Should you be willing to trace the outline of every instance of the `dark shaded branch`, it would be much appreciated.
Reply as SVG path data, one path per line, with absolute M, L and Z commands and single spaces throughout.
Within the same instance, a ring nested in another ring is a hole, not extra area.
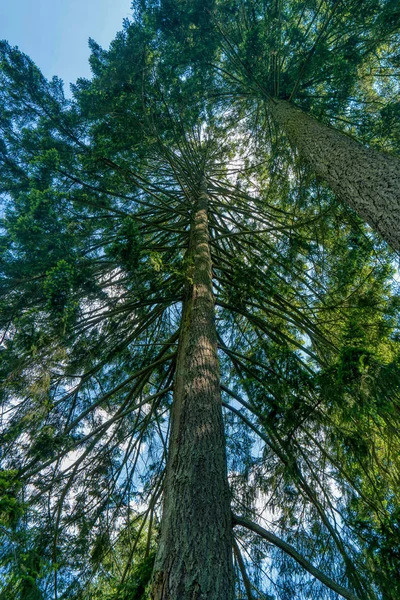
M 337 583 L 317 568 L 315 567 L 306 559 L 292 546 L 288 544 L 272 533 L 248 519 L 244 517 L 233 515 L 233 524 L 242 526 L 252 531 L 280 549 L 290 556 L 299 564 L 311 574 L 325 585 L 344 598 L 348 600 L 362 600 L 346 588 Z
M 240 571 L 242 576 L 243 582 L 245 587 L 248 600 L 253 600 L 252 588 L 251 583 L 248 577 L 245 566 L 239 547 L 235 538 L 233 538 L 233 544 L 234 554 L 238 563 Z

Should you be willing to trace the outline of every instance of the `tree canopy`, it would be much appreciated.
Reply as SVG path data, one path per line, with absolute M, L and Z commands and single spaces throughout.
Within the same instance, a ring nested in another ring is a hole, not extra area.
M 201 194 L 206 194 L 221 391 L 232 518 L 235 598 L 279 600 L 346 599 L 397 600 L 400 592 L 400 439 L 399 435 L 400 375 L 398 255 L 367 218 L 337 195 L 298 148 L 274 114 L 274 104 L 284 101 L 365 148 L 391 162 L 399 151 L 399 6 L 395 1 L 235 0 L 136 0 L 132 15 L 106 51 L 90 40 L 92 77 L 75 82 L 71 99 L 65 98 L 61 80 L 47 81 L 29 58 L 6 42 L 0 42 L 0 191 L 2 202 L 0 233 L 0 371 L 1 375 L 0 598 L 27 600 L 128 600 L 151 597 L 151 577 L 163 522 L 163 499 L 176 380 L 186 312 L 181 308 L 196 279 L 192 229 Z

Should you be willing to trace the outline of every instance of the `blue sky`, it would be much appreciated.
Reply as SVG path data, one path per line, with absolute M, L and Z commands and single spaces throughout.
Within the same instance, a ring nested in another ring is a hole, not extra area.
M 75 81 L 79 76 L 89 77 L 91 72 L 88 63 L 89 52 L 88 47 L 88 38 L 93 37 L 102 47 L 107 47 L 114 37 L 117 31 L 122 30 L 122 20 L 131 15 L 131 0 L 0 0 L 0 39 L 6 39 L 11 44 L 30 56 L 47 78 L 57 75 L 64 80 L 66 93 L 69 94 L 69 83 Z

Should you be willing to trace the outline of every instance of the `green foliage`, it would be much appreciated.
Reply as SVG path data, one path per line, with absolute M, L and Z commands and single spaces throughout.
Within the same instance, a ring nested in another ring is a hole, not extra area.
M 134 570 L 124 585 L 123 589 L 114 596 L 110 596 L 110 600 L 145 600 L 149 598 L 146 591 L 152 575 L 155 557 L 155 552 L 146 557 L 136 565 Z
M 83 589 L 80 596 L 86 600 L 147 600 L 148 585 L 151 578 L 155 557 L 156 547 L 151 538 L 152 531 L 146 525 L 146 521 L 137 515 L 130 527 L 122 531 L 119 537 L 112 543 L 107 534 L 99 535 L 96 539 L 91 554 L 91 562 L 96 568 L 98 574 L 93 582 Z M 121 583 L 121 570 L 125 572 Z
M 77 308 L 76 303 L 72 300 L 70 295 L 73 288 L 76 276 L 73 266 L 64 260 L 59 260 L 57 265 L 48 271 L 43 284 L 44 293 L 49 311 L 53 313 L 56 318 L 61 318 L 66 324 L 74 314 Z
M 206 187 L 227 448 L 233 510 L 263 522 L 320 569 L 363 599 L 397 600 L 400 452 L 398 413 L 400 404 L 399 293 L 393 253 L 350 210 L 343 207 L 300 161 L 265 112 L 266 98 L 285 98 L 366 143 L 390 151 L 398 151 L 398 58 L 397 3 L 390 0 L 328 3 L 309 0 L 236 2 L 232 0 L 147 2 L 134 2 L 134 14 L 107 50 L 90 41 L 92 80 L 77 80 L 72 100 L 65 100 L 59 80 L 47 81 L 30 59 L 3 41 L 0 46 L 0 190 L 4 207 L 0 222 L 1 457 L 0 598 L 21 600 L 57 597 L 67 600 L 122 600 L 146 598 L 156 547 L 157 519 L 162 509 L 162 489 L 183 294 L 193 280 L 193 262 L 189 250 L 193 212 L 200 191 Z M 241 529 L 238 534 L 255 598 L 331 599 L 333 595 L 280 551 Z M 244 593 L 242 575 L 237 575 L 237 597 Z
M 14 527 L 23 513 L 23 506 L 17 495 L 22 486 L 22 483 L 18 481 L 18 472 L 15 470 L 8 470 L 0 469 L 0 525 L 4 527 Z
M 117 234 L 116 238 L 111 245 L 108 251 L 113 258 L 118 260 L 125 269 L 134 272 L 137 267 L 138 267 L 140 258 L 140 240 L 139 229 L 137 223 L 127 217 L 123 223 Z

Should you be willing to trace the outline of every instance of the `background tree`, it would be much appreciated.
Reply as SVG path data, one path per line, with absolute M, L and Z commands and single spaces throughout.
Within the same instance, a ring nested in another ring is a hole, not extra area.
M 219 584 L 227 597 L 280 598 L 395 598 L 399 556 L 398 463 L 398 303 L 392 253 L 348 208 L 342 207 L 294 154 L 279 129 L 261 118 L 265 99 L 254 92 L 255 65 L 244 86 L 242 72 L 234 90 L 232 64 L 244 66 L 232 49 L 232 37 L 252 7 L 219 5 L 226 21 L 211 27 L 210 6 L 170 4 L 157 7 L 137 5 L 133 23 L 127 22 L 107 53 L 92 42 L 92 81 L 78 80 L 72 102 L 64 99 L 59 81 L 47 82 L 27 57 L 2 44 L 1 182 L 4 203 L 1 290 L 3 428 L 2 432 L 3 597 L 92 598 L 97 592 L 123 598 L 144 592 L 156 597 L 211 596 Z M 211 392 L 181 394 L 186 419 L 179 419 L 179 389 L 196 381 L 187 362 L 200 348 L 214 348 L 217 340 L 233 522 L 229 523 L 222 501 L 211 511 L 209 500 L 226 494 L 215 356 L 211 371 L 204 361 L 196 375 Z M 131 583 L 141 566 L 147 573 L 161 518 L 161 532 L 152 591 Z M 187 437 L 208 433 L 215 426 L 220 442 L 190 444 Z M 159 573 L 172 556 L 171 575 L 161 591 Z M 295 20 L 297 5 L 286 3 L 288 19 Z M 310 20 L 322 10 L 302 5 Z M 222 535 L 212 541 L 211 533 L 216 519 Z M 369 143 L 379 144 L 377 133 L 368 127 Z M 219 450 L 219 471 L 208 473 Z M 348 97 L 331 109 L 339 115 Z M 230 77 L 220 74 L 229 57 Z M 225 561 L 211 559 L 218 548 Z M 233 555 L 236 578 L 228 572 Z M 215 333 L 211 321 L 215 297 Z M 258 58 L 253 46 L 248 57 Z M 181 544 L 169 532 L 179 533 Z
M 315 174 L 325 180 L 338 197 L 346 202 L 396 250 L 400 248 L 397 224 L 400 201 L 399 158 L 390 152 L 382 153 L 375 148 L 363 147 L 353 138 L 362 137 L 375 120 L 380 130 L 387 151 L 397 147 L 398 135 L 387 126 L 396 122 L 398 104 L 391 78 L 398 78 L 398 60 L 399 44 L 398 23 L 400 15 L 396 2 L 373 0 L 360 5 L 355 2 L 318 2 L 311 1 L 289 2 L 277 0 L 257 2 L 217 2 L 204 8 L 213 26 L 205 26 L 195 10 L 189 10 L 184 2 L 161 2 L 159 28 L 172 44 L 174 54 L 173 63 L 187 60 L 186 66 L 192 72 L 197 61 L 203 68 L 220 71 L 219 85 L 225 85 L 229 100 L 247 98 L 246 104 L 261 105 L 256 112 L 258 120 L 265 118 L 265 113 L 283 129 L 304 160 L 308 162 Z M 178 11 L 180 16 L 179 20 L 167 16 Z M 357 109 L 357 119 L 349 117 Z M 247 109 L 246 118 L 254 113 Z

